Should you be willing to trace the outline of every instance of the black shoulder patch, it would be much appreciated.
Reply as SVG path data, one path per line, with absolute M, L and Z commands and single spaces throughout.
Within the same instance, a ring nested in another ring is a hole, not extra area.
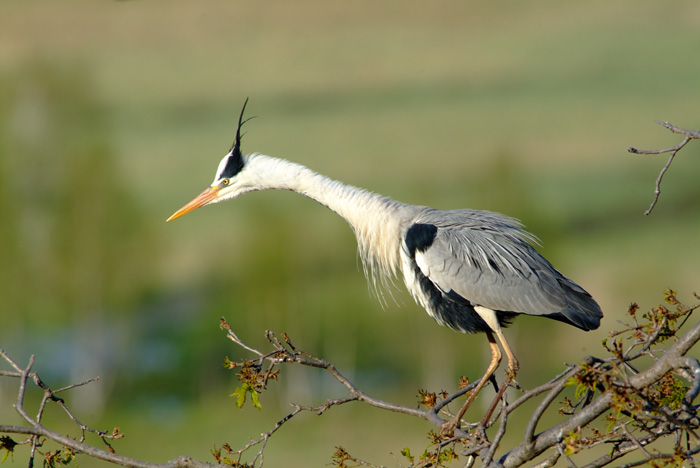
M 438 228 L 434 225 L 430 224 L 420 224 L 418 223 L 411 226 L 406 233 L 405 242 L 407 248 L 410 255 L 414 255 L 417 250 L 422 252 L 432 245 L 437 233 Z

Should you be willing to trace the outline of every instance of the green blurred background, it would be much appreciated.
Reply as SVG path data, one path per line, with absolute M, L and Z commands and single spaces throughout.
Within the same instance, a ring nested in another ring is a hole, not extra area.
M 697 128 L 700 85 L 700 3 L 684 1 L 390 2 L 244 1 L 24 1 L 0 2 L 0 346 L 23 365 L 35 353 L 37 370 L 54 388 L 99 374 L 102 380 L 64 395 L 78 417 L 91 426 L 121 428 L 127 438 L 114 444 L 120 454 L 159 462 L 183 453 L 211 461 L 209 449 L 226 441 L 238 448 L 289 412 L 288 402 L 318 404 L 344 390 L 320 372 L 283 368 L 282 381 L 262 396 L 263 411 L 236 410 L 229 395 L 237 382 L 222 360 L 251 357 L 224 338 L 217 321 L 224 315 L 247 344 L 265 348 L 264 329 L 289 333 L 297 346 L 326 358 L 372 395 L 414 406 L 418 388 L 453 390 L 459 376 L 480 377 L 489 358 L 484 336 L 464 336 L 438 326 L 399 287 L 385 309 L 371 296 L 358 264 L 353 234 L 341 218 L 301 196 L 278 192 L 253 194 L 231 203 L 205 208 L 167 225 L 163 220 L 210 183 L 219 160 L 231 145 L 241 104 L 249 96 L 248 114 L 260 116 L 247 125 L 243 148 L 297 161 L 327 175 L 409 203 L 497 210 L 521 219 L 542 240 L 544 256 L 597 297 L 607 315 L 600 330 L 589 333 L 549 321 L 521 317 L 508 333 L 521 361 L 520 384 L 532 386 L 587 354 L 601 354 L 600 342 L 634 300 L 645 309 L 659 302 L 663 288 L 675 287 L 686 300 L 698 286 L 700 169 L 697 144 L 683 150 L 665 178 L 661 200 L 652 216 L 642 216 L 652 198 L 655 179 L 667 156 L 630 155 L 627 146 L 652 149 L 670 146 L 681 140 L 651 120 L 666 120 L 685 128 Z M 363 459 L 394 466 L 404 445 L 422 452 L 428 423 L 347 404 L 321 417 L 301 415 L 271 440 L 265 454 L 268 466 L 324 466 L 337 444 Z M 0 380 L 0 422 L 19 422 L 11 409 L 16 381 Z M 64 432 L 72 428 L 56 410 L 47 419 Z M 14 463 L 27 463 L 19 451 Z M 100 466 L 83 458 L 81 466 Z

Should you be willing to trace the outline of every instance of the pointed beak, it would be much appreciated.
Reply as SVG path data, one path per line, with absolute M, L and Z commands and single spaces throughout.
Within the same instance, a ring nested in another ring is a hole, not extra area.
M 190 212 L 215 200 L 220 189 L 220 187 L 216 186 L 207 189 L 177 211 L 165 221 L 167 222 L 176 219 Z

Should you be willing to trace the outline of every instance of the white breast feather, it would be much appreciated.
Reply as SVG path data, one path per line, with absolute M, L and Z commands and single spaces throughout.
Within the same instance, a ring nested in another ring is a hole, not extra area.
M 416 254 L 416 258 L 412 260 L 406 252 L 404 247 L 401 251 L 402 270 L 406 286 L 409 292 L 416 302 L 425 309 L 432 318 L 436 320 L 439 324 L 444 326 L 445 324 L 439 315 L 434 312 L 430 304 L 429 297 L 423 292 L 413 267 L 414 261 L 418 264 L 421 273 L 428 277 L 428 271 L 425 259 L 418 251 Z M 419 260 L 419 255 L 422 260 Z

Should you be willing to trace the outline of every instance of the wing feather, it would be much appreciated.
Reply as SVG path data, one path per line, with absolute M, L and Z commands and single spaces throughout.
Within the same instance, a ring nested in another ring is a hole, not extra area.
M 456 293 L 473 304 L 496 310 L 534 315 L 542 315 L 565 321 L 584 329 L 598 328 L 602 313 L 599 306 L 585 290 L 559 272 L 530 244 L 537 240 L 524 230 L 517 221 L 496 213 L 471 210 L 458 210 L 448 211 L 428 210 L 416 222 L 433 224 L 438 228 L 433 241 L 426 249 L 415 253 L 416 262 L 422 273 L 446 294 Z

